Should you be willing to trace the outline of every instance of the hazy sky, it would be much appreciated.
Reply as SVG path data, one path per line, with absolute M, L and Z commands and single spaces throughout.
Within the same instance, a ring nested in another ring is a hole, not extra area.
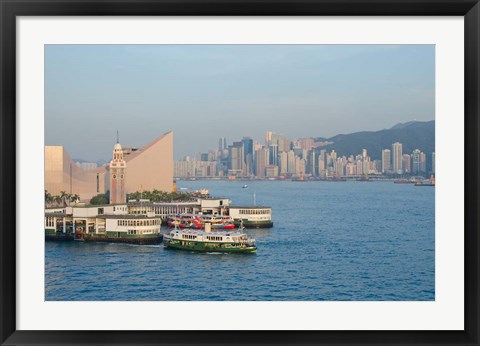
M 45 50 L 45 123 L 46 145 L 64 145 L 72 157 L 88 160 L 110 159 L 118 129 L 122 145 L 140 147 L 169 130 L 174 130 L 174 158 L 218 148 L 218 137 L 226 137 L 229 144 L 247 135 L 262 142 L 266 130 L 285 134 L 290 139 L 314 136 L 328 137 L 341 133 L 388 128 L 400 122 L 434 120 L 435 49 L 433 45 L 46 45 Z

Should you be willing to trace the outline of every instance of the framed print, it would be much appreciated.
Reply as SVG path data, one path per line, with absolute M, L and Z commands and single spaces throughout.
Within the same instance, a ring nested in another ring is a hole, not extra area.
M 154 1 L 143 3 L 110 1 L 98 5 L 84 1 L 30 2 L 3 1 L 2 6 L 2 120 L 1 345 L 72 344 L 352 344 L 360 343 L 478 345 L 478 188 L 478 72 L 479 6 L 476 1 L 404 2 L 271 2 L 200 3 Z

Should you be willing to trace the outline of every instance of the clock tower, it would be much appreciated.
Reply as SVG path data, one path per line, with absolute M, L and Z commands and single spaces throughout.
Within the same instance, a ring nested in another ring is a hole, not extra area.
M 114 147 L 113 154 L 113 158 L 110 162 L 109 168 L 110 172 L 110 204 L 119 204 L 126 203 L 126 192 L 125 188 L 126 172 L 126 163 L 123 158 L 123 151 L 121 145 L 117 142 Z

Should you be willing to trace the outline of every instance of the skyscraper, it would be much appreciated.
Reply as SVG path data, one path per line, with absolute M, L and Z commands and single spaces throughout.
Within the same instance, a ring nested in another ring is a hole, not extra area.
M 265 177 L 266 173 L 266 167 L 268 166 L 268 162 L 269 150 L 266 148 L 261 148 L 256 151 L 255 174 L 258 177 Z
M 224 149 L 224 138 L 219 138 L 218 146 L 218 150 L 221 151 Z
M 426 173 L 426 155 L 418 149 L 415 149 L 412 153 L 412 172 L 415 174 L 422 174 Z
M 266 131 L 265 138 L 265 147 L 269 148 L 268 147 L 270 146 L 272 137 L 272 132 L 270 131 Z
M 385 149 L 383 150 L 382 151 L 382 173 L 389 173 L 391 170 L 391 152 L 389 149 Z
M 408 154 L 403 154 L 403 169 L 404 173 L 410 173 L 412 172 L 411 163 L 411 156 Z
M 398 174 L 402 174 L 403 173 L 402 166 L 403 153 L 402 152 L 402 144 L 398 142 L 397 142 L 392 145 L 393 159 L 392 161 L 393 165 L 393 169 L 394 173 Z
M 288 171 L 288 156 L 287 152 L 283 152 L 279 154 L 280 160 L 279 159 L 280 167 L 280 174 L 286 174 Z
M 420 172 L 424 174 L 427 172 L 426 167 L 426 154 L 422 152 L 420 154 Z
M 272 165 L 278 165 L 278 145 L 276 144 L 271 144 L 269 148 L 269 163 Z
M 313 176 L 318 176 L 318 168 L 316 148 L 312 148 L 308 153 L 307 158 L 307 162 L 306 173 L 308 173 L 312 175 Z
M 244 157 L 244 161 L 248 170 L 247 174 L 248 173 L 252 173 L 253 171 L 253 148 L 254 144 L 253 139 L 252 139 L 248 137 L 244 137 L 242 140 L 243 145 Z
M 293 152 L 292 150 L 288 152 L 287 157 L 287 165 L 288 163 L 287 173 L 294 174 L 296 171 L 296 163 L 294 150 Z
M 243 142 L 235 142 L 230 146 L 228 147 L 229 153 L 228 166 L 228 170 L 239 171 L 244 169 L 244 151 Z

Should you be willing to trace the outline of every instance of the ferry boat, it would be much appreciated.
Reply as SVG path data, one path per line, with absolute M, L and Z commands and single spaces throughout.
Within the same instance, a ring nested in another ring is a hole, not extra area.
M 232 218 L 235 225 L 240 227 L 241 224 L 248 228 L 269 228 L 273 227 L 272 214 L 272 208 L 264 206 L 230 206 L 228 210 L 228 215 Z
M 210 223 L 212 229 L 220 229 L 227 230 L 234 229 L 235 225 L 232 218 L 228 216 L 215 215 L 211 215 L 193 214 L 183 213 L 185 214 L 178 214 L 174 216 L 170 216 L 168 219 L 167 224 L 170 227 L 176 227 L 183 228 L 204 229 L 206 223 Z
M 427 181 L 417 181 L 415 184 L 415 186 L 421 186 L 434 187 L 435 185 L 435 179 L 432 175 Z
M 203 252 L 243 253 L 251 253 L 256 252 L 257 249 L 255 239 L 249 237 L 245 234 L 239 231 L 229 232 L 212 232 L 209 223 L 207 223 L 204 230 L 180 229 L 175 229 L 170 231 L 163 236 L 164 247 L 167 248 Z

